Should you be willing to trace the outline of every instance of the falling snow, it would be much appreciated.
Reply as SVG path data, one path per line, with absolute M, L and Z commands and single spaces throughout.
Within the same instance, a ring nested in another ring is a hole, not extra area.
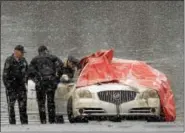
M 108 1 L 104 2 L 100 1 L 52 1 L 27 1 L 19 2 L 11 1 L 8 2 L 4 1 L 1 7 L 1 70 L 2 70 L 6 57 L 11 54 L 15 45 L 19 44 L 24 45 L 27 52 L 25 56 L 28 62 L 36 55 L 38 46 L 44 44 L 49 47 L 52 53 L 57 55 L 62 59 L 66 58 L 69 53 L 79 58 L 86 55 L 101 49 L 106 49 L 113 48 L 115 52 L 115 56 L 121 58 L 145 61 L 155 68 L 165 73 L 169 79 L 175 96 L 176 107 L 177 111 L 177 117 L 176 122 L 168 124 L 169 123 L 162 123 L 128 122 L 115 123 L 109 122 L 91 122 L 88 124 L 77 124 L 72 125 L 68 123 L 67 118 L 65 118 L 66 124 L 62 125 L 47 125 L 49 126 L 38 125 L 38 115 L 34 115 L 35 110 L 28 112 L 30 125 L 28 126 L 13 126 L 7 125 L 8 121 L 6 99 L 4 85 L 1 83 L 1 118 L 2 130 L 36 130 L 34 131 L 42 130 L 49 131 L 56 130 L 61 130 L 90 131 L 88 130 L 99 131 L 100 128 L 104 131 L 120 131 L 125 130 L 132 131 L 167 130 L 181 131 L 183 127 L 184 110 L 183 107 L 183 84 L 184 80 L 183 73 L 183 26 L 184 20 L 183 1 Z M 18 109 L 16 108 L 17 119 L 19 119 L 18 114 Z

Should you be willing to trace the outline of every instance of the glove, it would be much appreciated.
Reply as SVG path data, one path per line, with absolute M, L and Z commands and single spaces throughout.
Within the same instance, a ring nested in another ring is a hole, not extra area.
M 69 79 L 68 75 L 65 74 L 64 73 L 60 79 L 60 81 L 64 82 L 68 82 L 69 80 Z

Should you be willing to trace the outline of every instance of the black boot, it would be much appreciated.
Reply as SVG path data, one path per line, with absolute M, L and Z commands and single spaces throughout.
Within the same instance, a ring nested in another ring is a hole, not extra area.
M 58 123 L 64 123 L 64 120 L 63 115 L 56 115 L 55 122 Z
M 46 124 L 46 120 L 41 120 L 41 124 Z

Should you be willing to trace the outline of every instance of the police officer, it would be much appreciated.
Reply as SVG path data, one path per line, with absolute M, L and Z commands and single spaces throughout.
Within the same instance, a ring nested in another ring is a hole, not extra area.
M 55 123 L 55 104 L 54 100 L 55 92 L 57 88 L 57 78 L 61 76 L 62 72 L 63 62 L 57 57 L 49 53 L 49 52 L 46 46 L 43 45 L 39 47 L 38 50 L 39 55 L 33 58 L 31 62 L 30 63 L 28 73 L 28 77 L 34 80 L 36 84 L 36 90 L 38 106 L 39 107 L 40 121 L 43 124 L 47 123 L 46 122 L 46 111 L 45 107 L 46 97 L 47 95 L 47 107 L 48 111 L 49 123 Z
M 17 45 L 14 49 L 14 53 L 6 59 L 4 66 L 3 75 L 3 80 L 6 90 L 6 94 L 8 106 L 9 119 L 9 123 L 12 124 L 16 124 L 15 113 L 14 107 L 15 105 L 16 100 L 18 100 L 19 111 L 20 115 L 20 120 L 22 124 L 28 124 L 27 107 L 27 92 L 25 84 L 26 82 L 26 72 L 28 67 L 26 59 L 22 56 L 24 56 L 24 47 L 20 45 Z

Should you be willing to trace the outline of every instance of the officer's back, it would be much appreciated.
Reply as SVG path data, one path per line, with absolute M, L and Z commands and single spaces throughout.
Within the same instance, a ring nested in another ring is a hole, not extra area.
M 57 57 L 53 55 L 49 54 L 49 52 L 46 46 L 40 46 L 38 49 L 38 51 L 39 55 L 32 59 L 29 66 L 28 75 L 34 80 L 36 84 L 36 88 L 37 98 L 39 108 L 40 120 L 42 124 L 45 124 L 46 122 L 46 113 L 45 108 L 46 97 L 47 95 L 48 116 L 50 124 L 55 122 L 55 105 L 54 98 L 55 92 L 57 88 L 57 79 L 59 76 L 60 78 L 60 72 L 63 66 L 63 64 L 61 60 Z M 57 76 L 58 73 L 58 77 Z

